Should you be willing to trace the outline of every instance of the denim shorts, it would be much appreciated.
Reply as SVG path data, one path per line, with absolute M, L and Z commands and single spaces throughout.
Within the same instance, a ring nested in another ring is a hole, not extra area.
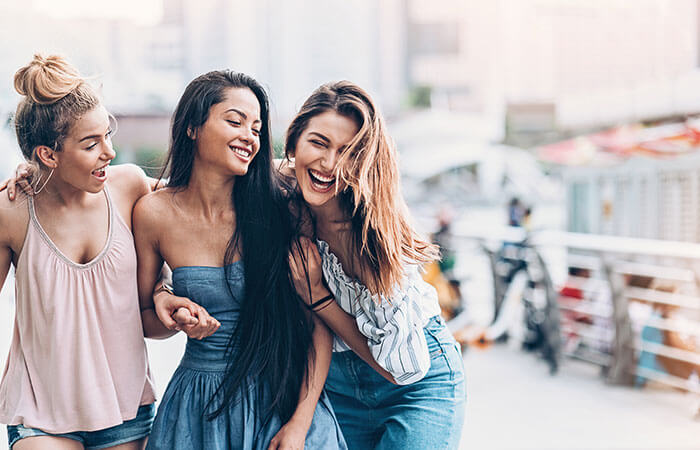
M 155 412 L 155 407 L 153 403 L 139 407 L 136 418 L 123 422 L 122 424 L 101 430 L 86 432 L 80 431 L 62 434 L 53 434 L 47 433 L 35 428 L 28 428 L 21 425 L 7 425 L 9 447 L 11 448 L 20 439 L 38 436 L 51 436 L 71 439 L 80 442 L 84 446 L 86 450 L 101 449 L 114 446 L 144 438 L 149 435 L 154 418 Z
M 466 395 L 462 356 L 457 344 L 446 327 L 443 319 L 436 315 L 425 327 L 424 331 L 431 360 L 431 367 L 423 379 L 408 385 L 394 385 L 383 378 L 352 351 L 334 353 L 326 383 L 326 388 L 349 449 L 402 450 L 440 450 L 457 449 L 463 424 Z

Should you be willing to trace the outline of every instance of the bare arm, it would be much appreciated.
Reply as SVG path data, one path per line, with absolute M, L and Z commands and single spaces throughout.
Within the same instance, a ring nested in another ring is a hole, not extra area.
M 157 219 L 153 218 L 154 212 L 150 210 L 149 205 L 153 203 L 153 199 L 147 197 L 140 199 L 134 208 L 133 217 L 133 228 L 137 257 L 138 291 L 142 322 L 145 336 L 151 338 L 161 339 L 169 337 L 177 332 L 165 327 L 156 314 L 153 299 L 154 288 L 158 280 L 164 262 L 159 250 L 157 237 L 156 226 Z
M 360 332 L 354 317 L 346 312 L 333 300 L 325 307 L 316 312 L 326 325 L 348 345 L 353 352 L 357 354 L 360 358 L 374 369 L 379 374 L 390 382 L 396 384 L 392 375 L 378 364 L 372 355 L 367 342 L 367 338 Z
M 395 383 L 393 376 L 378 364 L 371 354 L 366 337 L 361 333 L 353 316 L 343 311 L 337 303 L 332 298 L 315 308 L 315 312 L 335 334 L 341 337 L 359 357 L 390 382 Z M 305 253 L 303 259 L 296 248 L 290 256 L 290 266 L 297 292 L 307 304 L 311 305 L 315 301 L 329 297 L 331 294 L 323 283 L 320 256 L 314 244 L 307 238 L 301 238 L 300 242 Z M 305 266 L 302 260 L 306 261 Z

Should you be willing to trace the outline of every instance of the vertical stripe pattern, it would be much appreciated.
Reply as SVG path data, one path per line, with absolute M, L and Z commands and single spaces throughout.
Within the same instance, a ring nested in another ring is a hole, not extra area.
M 389 298 L 371 294 L 366 287 L 346 274 L 336 256 L 331 252 L 327 243 L 319 240 L 317 243 L 322 260 L 323 275 L 336 301 L 343 310 L 355 317 L 360 332 L 367 337 L 370 350 L 377 363 L 393 375 L 398 384 L 410 384 L 423 378 L 430 368 L 430 358 L 423 329 L 432 317 L 440 314 L 436 290 L 422 279 L 418 265 L 406 265 L 404 279 Z M 336 336 L 333 350 L 337 352 L 351 350 L 340 338 Z

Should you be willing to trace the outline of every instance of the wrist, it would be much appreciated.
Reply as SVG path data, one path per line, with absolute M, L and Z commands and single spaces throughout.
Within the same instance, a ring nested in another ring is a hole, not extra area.
M 312 286 L 311 291 L 311 302 L 316 301 L 331 294 L 331 293 L 325 284 L 321 283 L 318 285 Z
M 164 296 L 165 295 L 170 295 L 174 296 L 175 295 L 172 289 L 169 285 L 163 283 L 155 289 L 153 293 L 153 299 L 154 303 L 156 303 L 158 299 Z
M 309 415 L 309 412 L 303 411 L 303 408 L 298 408 L 287 423 L 289 426 L 297 428 L 305 432 L 307 432 L 311 425 L 313 417 L 313 410 Z

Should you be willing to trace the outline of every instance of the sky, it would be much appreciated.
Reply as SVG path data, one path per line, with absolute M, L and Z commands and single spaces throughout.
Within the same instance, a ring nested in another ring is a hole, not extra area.
M 36 9 L 58 18 L 103 18 L 126 19 L 142 25 L 153 24 L 159 21 L 162 14 L 162 0 L 59 0 L 33 0 Z

